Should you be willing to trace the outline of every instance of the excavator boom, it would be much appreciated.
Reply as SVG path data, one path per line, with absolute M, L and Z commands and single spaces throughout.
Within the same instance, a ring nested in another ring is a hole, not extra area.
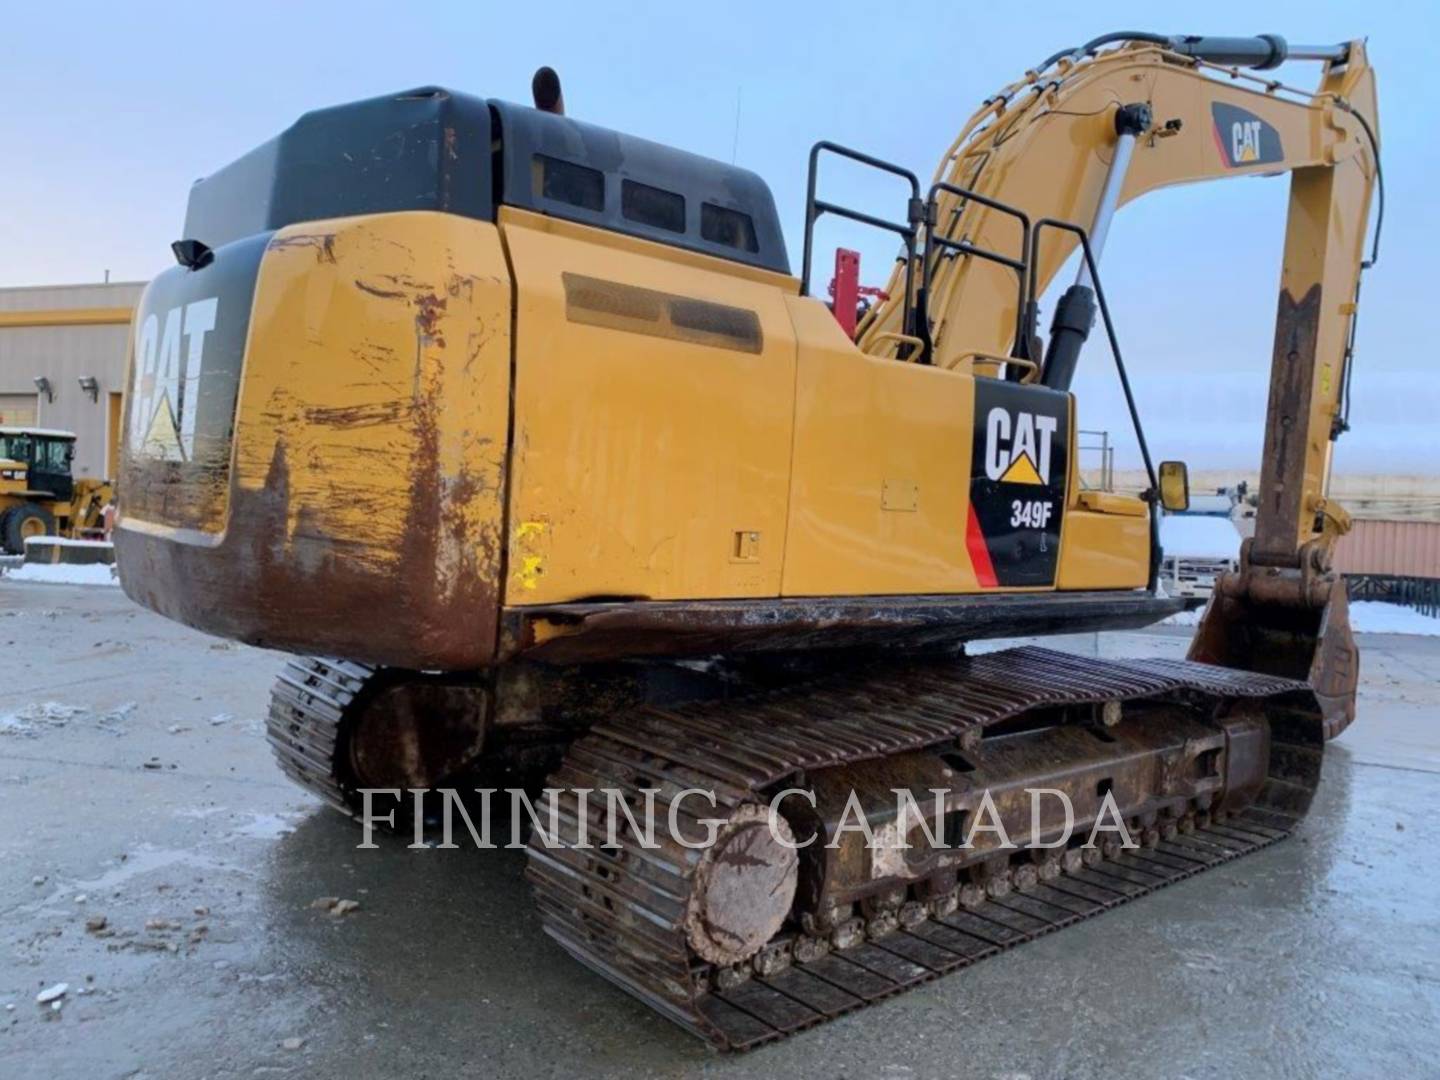
M 1152 190 L 1186 183 L 1289 172 L 1291 181 L 1254 554 L 1267 565 L 1299 565 L 1301 548 L 1319 537 L 1331 541 L 1345 520 L 1324 498 L 1332 441 L 1344 429 L 1352 331 L 1379 161 L 1375 79 L 1362 42 L 1290 48 L 1276 35 L 1247 39 L 1117 35 L 1117 46 L 1095 55 L 1096 43 L 1056 55 L 988 99 L 970 120 L 935 170 L 933 233 L 944 240 L 1021 254 L 1015 217 L 968 194 L 997 200 L 1035 220 L 1058 219 L 1085 225 L 1098 260 L 1115 210 Z M 905 325 L 919 325 L 929 342 L 928 361 L 942 367 L 993 366 L 985 357 L 1032 358 L 1033 313 L 1019 311 L 1025 297 L 1008 266 L 944 249 L 933 252 L 926 297 L 905 293 L 903 267 L 896 267 L 883 300 L 860 328 L 858 344 L 876 355 L 897 355 L 906 345 L 893 335 Z M 1271 69 L 1287 58 L 1323 59 L 1325 67 L 1318 89 L 1306 92 L 1233 66 Z M 1057 231 L 1039 249 L 1033 266 L 1034 292 L 1043 292 L 1077 247 L 1076 234 Z M 1074 355 L 1044 373 L 1044 385 L 1066 389 L 1074 370 Z M 1184 238 L 1155 237 L 1157 263 Z M 1082 263 L 1077 281 L 1089 278 Z
M 1018 290 L 1011 267 L 963 249 L 1016 250 L 1016 209 L 1029 221 L 1060 219 L 1089 223 L 1089 250 L 1098 262 L 1115 210 L 1161 186 L 1289 172 L 1290 188 L 1254 536 L 1244 547 L 1241 570 L 1220 581 L 1191 655 L 1210 662 L 1310 679 L 1327 703 L 1327 732 L 1333 736 L 1352 720 L 1359 656 L 1350 635 L 1343 587 L 1329 570 L 1332 544 L 1349 526 L 1348 514 L 1326 496 L 1333 443 L 1348 427 L 1348 396 L 1361 275 L 1378 253 L 1379 219 L 1368 260 L 1371 204 L 1381 176 L 1375 77 L 1362 42 L 1291 48 L 1276 34 L 1241 40 L 1121 34 L 1056 54 L 988 100 L 967 124 L 936 170 L 927 230 L 940 240 L 923 246 L 931 265 L 896 267 L 884 300 L 858 329 L 860 347 L 881 356 L 907 351 L 905 327 L 920 335 L 918 359 L 946 368 L 980 368 L 997 375 L 1005 360 L 1041 362 L 1028 298 L 1044 290 L 1078 246 L 1075 231 L 1059 231 L 1030 258 Z M 1075 284 L 1059 300 L 1040 382 L 1067 390 L 1095 314 L 1092 269 L 1082 258 Z M 1319 87 L 1307 92 L 1240 68 L 1271 69 L 1288 58 L 1323 61 Z M 1156 237 L 1156 252 L 1173 249 L 1175 239 Z

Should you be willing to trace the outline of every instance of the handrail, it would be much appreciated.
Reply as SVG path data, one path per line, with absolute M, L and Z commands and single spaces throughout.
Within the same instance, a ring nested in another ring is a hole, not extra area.
M 1071 233 L 1078 238 L 1105 329 L 1150 485 L 1148 496 L 1151 506 L 1151 560 L 1149 588 L 1154 589 L 1158 578 L 1159 562 L 1159 517 L 1158 482 L 1123 359 L 1110 311 L 1099 279 L 1098 268 L 1086 229 L 1073 223 L 1047 217 L 1035 222 L 1030 239 L 1029 263 L 1037 265 L 1040 238 L 1046 228 Z M 1031 275 L 1028 288 L 1028 306 L 1035 304 L 1037 275 Z
M 1025 369 L 1025 373 L 1019 381 L 1024 384 L 1034 384 L 1038 379 L 1041 372 L 1040 364 L 1027 358 L 1012 356 L 1006 356 L 981 350 L 971 350 L 961 354 L 958 360 L 962 361 L 968 359 L 980 359 L 1003 365 L 1014 365 Z
M 1031 277 L 1031 242 L 1032 226 L 1028 215 L 1017 208 L 975 191 L 945 182 L 936 182 L 930 187 L 926 205 L 926 234 L 921 266 L 921 283 L 916 305 L 919 310 L 922 333 L 927 342 L 927 361 L 929 348 L 928 300 L 932 265 L 932 246 L 966 255 L 972 255 L 1010 268 L 1017 273 L 1017 300 L 1015 338 L 1012 347 L 1012 355 L 1018 359 L 1029 359 L 1028 307 L 1026 303 Z M 972 201 L 1018 220 L 1021 227 L 1021 257 L 1015 259 L 964 240 L 954 240 L 936 233 L 938 204 L 937 196 L 940 191 L 968 201 Z
M 807 183 L 806 215 L 801 280 L 801 295 L 808 295 L 813 256 L 813 235 L 815 222 L 824 214 L 829 213 L 869 226 L 893 232 L 901 236 L 906 249 L 905 307 L 904 334 L 913 337 L 914 323 L 913 299 L 915 295 L 913 275 L 918 227 L 923 220 L 924 208 L 920 198 L 920 184 L 915 174 L 902 167 L 856 150 L 828 141 L 823 140 L 814 144 L 810 150 Z M 909 182 L 911 193 L 907 208 L 907 223 L 902 225 L 816 198 L 818 159 L 822 150 L 904 178 Z
M 891 331 L 884 331 L 874 335 L 873 341 L 888 341 L 893 340 L 912 347 L 916 350 L 917 361 L 924 353 L 926 342 L 916 335 Z

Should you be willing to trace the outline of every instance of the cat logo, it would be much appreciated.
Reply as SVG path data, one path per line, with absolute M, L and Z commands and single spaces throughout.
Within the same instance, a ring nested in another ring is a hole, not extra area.
M 1279 132 L 1260 117 L 1242 108 L 1215 101 L 1212 105 L 1212 131 L 1217 152 L 1224 165 L 1229 168 L 1282 162 L 1284 158 Z
M 975 379 L 974 429 L 971 444 L 969 504 L 965 524 L 965 550 L 980 588 L 1054 585 L 1068 472 L 1070 398 L 1062 391 L 986 378 Z
M 135 387 L 130 414 L 131 449 L 139 456 L 179 462 L 189 460 L 193 452 L 198 395 L 206 338 L 215 327 L 219 299 L 212 296 L 145 316 L 137 326 L 135 348 Z
M 1261 120 L 1233 122 L 1231 133 L 1231 160 L 1237 164 L 1253 163 L 1259 160 L 1260 146 Z
M 1003 406 L 995 406 L 989 410 L 986 422 L 985 475 L 991 481 L 1045 486 L 1049 473 L 1053 440 L 1058 424 L 1057 417 L 1022 411 L 1013 413 Z

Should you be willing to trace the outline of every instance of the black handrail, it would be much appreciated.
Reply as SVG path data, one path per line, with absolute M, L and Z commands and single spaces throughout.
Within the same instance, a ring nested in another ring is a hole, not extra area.
M 1040 238 L 1046 228 L 1072 233 L 1078 238 L 1106 332 L 1150 485 L 1148 496 L 1151 512 L 1151 560 L 1149 587 L 1152 591 L 1157 585 L 1159 566 L 1159 487 L 1152 461 L 1107 302 L 1100 281 L 1097 264 L 1092 251 L 1087 230 L 1070 222 L 1049 218 L 1043 218 L 1035 223 L 1030 238 L 1029 264 L 1037 269 Z M 1030 276 L 1027 297 L 1028 307 L 1035 305 L 1038 271 Z
M 826 212 L 863 224 L 896 233 L 902 237 L 906 251 L 906 265 L 903 332 L 914 335 L 914 313 L 910 305 L 914 294 L 913 271 L 918 227 L 923 219 L 924 209 L 920 199 L 919 179 L 912 172 L 892 163 L 829 141 L 819 141 L 810 150 L 807 184 L 806 218 L 801 279 L 802 295 L 808 295 L 813 253 L 813 234 L 815 222 Z M 823 150 L 907 179 L 912 190 L 907 210 L 907 224 L 902 225 L 816 198 L 819 155 Z
M 1028 215 L 1019 209 L 972 190 L 944 182 L 937 182 L 931 186 L 926 203 L 926 243 L 921 265 L 921 284 L 916 306 L 920 314 L 921 335 L 927 346 L 925 361 L 929 362 L 930 340 L 928 310 L 930 280 L 932 271 L 932 246 L 966 255 L 971 255 L 1009 267 L 1017 273 L 1017 301 L 1015 339 L 1010 355 L 1022 359 L 1034 359 L 1029 356 L 1028 305 L 1031 259 L 1031 224 Z M 1021 226 L 1021 257 L 1017 260 L 963 240 L 954 240 L 937 234 L 938 192 L 951 194 L 968 201 L 972 201 L 1018 220 Z

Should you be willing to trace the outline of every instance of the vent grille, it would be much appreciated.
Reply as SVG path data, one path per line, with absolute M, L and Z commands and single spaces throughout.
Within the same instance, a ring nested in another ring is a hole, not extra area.
M 757 311 L 730 306 L 568 272 L 562 275 L 566 298 L 566 317 L 573 322 L 682 341 L 699 345 L 758 354 L 763 351 L 763 335 Z

